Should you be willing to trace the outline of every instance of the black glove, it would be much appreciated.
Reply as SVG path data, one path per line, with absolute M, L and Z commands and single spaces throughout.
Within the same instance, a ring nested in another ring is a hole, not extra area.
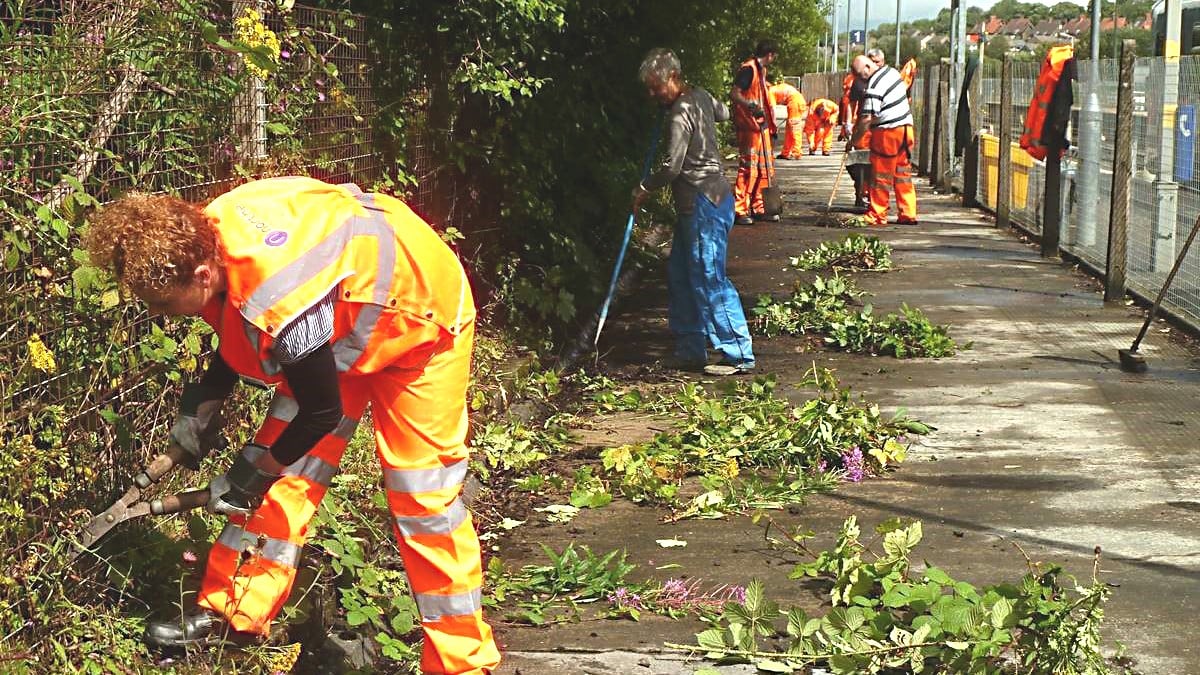
M 754 118 L 760 120 L 764 118 L 765 114 L 763 108 L 756 102 L 751 102 L 749 106 L 749 110 Z
M 213 480 L 209 485 L 210 497 L 207 510 L 216 513 L 249 516 L 261 503 L 268 490 L 281 476 L 261 471 L 247 455 L 259 456 L 268 449 L 249 443 L 236 458 L 227 472 Z
M 220 413 L 225 399 L 212 399 L 209 390 L 197 383 L 190 383 L 183 388 L 178 415 L 170 431 L 170 439 L 187 453 L 183 464 L 194 471 L 211 450 L 222 445 L 221 432 L 225 422 Z

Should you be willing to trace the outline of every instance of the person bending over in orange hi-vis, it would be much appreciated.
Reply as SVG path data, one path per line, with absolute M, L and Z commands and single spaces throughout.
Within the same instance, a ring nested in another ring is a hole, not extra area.
M 848 153 L 865 133 L 871 133 L 869 148 L 873 179 L 870 195 L 869 217 L 874 225 L 881 226 L 886 225 L 890 193 L 894 193 L 899 213 L 898 224 L 917 224 L 916 194 L 912 181 L 910 153 L 915 141 L 912 128 L 913 119 L 907 98 L 907 91 L 898 72 L 889 66 L 879 66 L 866 56 L 859 56 L 853 61 L 852 68 L 857 76 L 866 81 L 866 88 L 859 110 L 859 116 L 847 148 Z
M 109 270 L 156 314 L 203 317 L 220 341 L 204 376 L 185 387 L 170 439 L 200 462 L 224 401 L 240 377 L 276 387 L 262 427 L 234 458 L 227 472 L 211 481 L 209 510 L 229 516 L 210 553 L 196 608 L 179 619 L 149 624 L 145 638 L 153 645 L 178 647 L 200 644 L 231 631 L 265 636 L 291 590 L 310 521 L 337 471 L 342 454 L 368 404 L 394 533 L 420 616 L 424 636 L 423 673 L 490 674 L 500 663 L 500 653 L 481 611 L 481 553 L 471 517 L 460 496 L 468 465 L 466 397 L 476 314 L 471 291 L 460 262 L 433 229 L 398 199 L 304 177 L 278 177 L 246 183 L 202 207 L 171 196 L 129 195 L 102 209 L 84 238 L 93 263 Z
M 783 147 L 776 158 L 793 160 L 800 159 L 802 155 L 801 143 L 804 122 L 807 112 L 807 104 L 801 92 L 792 85 L 785 82 L 781 82 L 770 86 L 769 90 L 775 104 L 786 106 L 787 110 L 787 125 Z
M 744 62 L 737 71 L 731 91 L 732 113 L 739 153 L 739 165 L 734 189 L 735 203 L 735 225 L 750 225 L 757 219 L 773 222 L 780 220 L 778 214 L 766 215 L 762 191 L 774 183 L 774 159 L 770 138 L 776 131 L 771 99 L 767 82 L 767 67 L 777 57 L 777 48 L 771 40 L 762 40 L 756 47 L 754 57 Z
M 805 125 L 805 132 L 807 137 L 810 155 L 814 154 L 820 149 L 825 156 L 829 155 L 832 147 L 833 139 L 832 129 L 837 125 L 839 109 L 838 105 L 831 100 L 824 98 L 817 98 L 810 103 L 809 110 Z

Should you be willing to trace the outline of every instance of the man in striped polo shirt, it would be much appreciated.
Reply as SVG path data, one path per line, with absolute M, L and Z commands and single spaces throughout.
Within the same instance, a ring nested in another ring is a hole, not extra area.
M 914 144 L 913 119 L 907 98 L 907 88 L 898 71 L 885 65 L 878 65 L 866 56 L 857 56 L 852 65 L 855 75 L 866 82 L 866 91 L 858 112 L 858 118 L 847 151 L 867 132 L 871 132 L 869 147 L 874 180 L 870 192 L 869 216 L 876 226 L 886 226 L 890 191 L 894 193 L 899 214 L 898 224 L 917 224 L 916 194 L 912 181 L 910 151 Z

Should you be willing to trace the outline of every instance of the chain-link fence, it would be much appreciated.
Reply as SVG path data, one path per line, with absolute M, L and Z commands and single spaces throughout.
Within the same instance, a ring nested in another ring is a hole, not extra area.
M 1200 58 L 1182 57 L 1178 66 L 1178 101 L 1163 101 L 1169 74 L 1162 58 L 1137 58 L 1132 78 L 1133 114 L 1131 153 L 1133 157 L 1127 237 L 1127 281 L 1129 288 L 1148 298 L 1156 295 L 1200 211 L 1200 177 L 1193 145 L 1196 106 L 1200 101 Z M 1063 160 L 1061 248 L 1098 271 L 1106 268 L 1115 147 L 1117 90 L 1120 79 L 1119 60 L 1102 58 L 1094 69 L 1088 60 L 1078 60 L 1070 134 L 1072 146 Z M 1007 141 L 1011 148 L 1011 219 L 1014 224 L 1036 236 L 1042 235 L 1045 187 L 1045 162 L 1033 159 L 1017 145 L 1041 64 L 1028 62 L 1011 62 L 1011 137 L 999 139 L 1002 83 L 1000 62 L 988 62 L 983 68 L 978 113 L 981 138 L 977 200 L 985 209 L 996 210 L 999 175 L 999 144 Z M 1167 310 L 1200 327 L 1200 251 L 1191 251 L 1163 303 Z M 1098 164 L 1089 168 L 1081 165 L 1079 147 L 1089 108 L 1099 109 Z M 1094 194 L 1080 186 L 1084 171 L 1098 175 Z
M 5 3 L 0 29 L 0 81 L 6 93 L 0 104 L 0 286 L 4 292 L 0 325 L 0 451 L 23 437 L 35 446 L 110 448 L 123 456 L 88 456 L 103 490 L 127 479 L 127 466 L 140 462 L 144 448 L 174 411 L 171 379 L 193 370 L 209 345 L 201 331 L 177 331 L 122 299 L 108 281 L 81 264 L 77 228 L 87 209 L 134 189 L 145 192 L 171 191 L 191 200 L 207 201 L 252 175 L 298 173 L 370 187 L 384 172 L 371 128 L 377 108 L 372 89 L 372 56 L 362 16 L 296 5 L 289 20 L 252 2 L 218 3 L 161 3 L 144 0 L 80 0 L 60 3 Z M 408 152 L 410 174 L 433 175 L 439 165 L 426 143 L 417 138 Z

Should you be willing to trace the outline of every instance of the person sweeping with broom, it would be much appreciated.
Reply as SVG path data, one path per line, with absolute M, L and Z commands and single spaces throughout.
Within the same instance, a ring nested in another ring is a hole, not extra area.
M 727 239 L 734 222 L 734 196 L 722 172 L 715 124 L 731 117 L 726 105 L 714 99 L 706 90 L 684 83 L 678 58 L 668 49 L 654 49 L 646 56 L 639 69 L 639 78 L 650 96 L 666 109 L 666 156 L 659 168 L 632 192 L 635 213 L 650 192 L 671 185 L 677 217 L 668 267 L 669 295 L 669 325 L 675 337 L 674 363 L 681 368 L 701 370 L 710 375 L 732 375 L 751 371 L 755 364 L 750 333 L 738 292 L 726 274 Z M 710 345 L 721 357 L 720 363 L 707 365 L 707 349 Z

